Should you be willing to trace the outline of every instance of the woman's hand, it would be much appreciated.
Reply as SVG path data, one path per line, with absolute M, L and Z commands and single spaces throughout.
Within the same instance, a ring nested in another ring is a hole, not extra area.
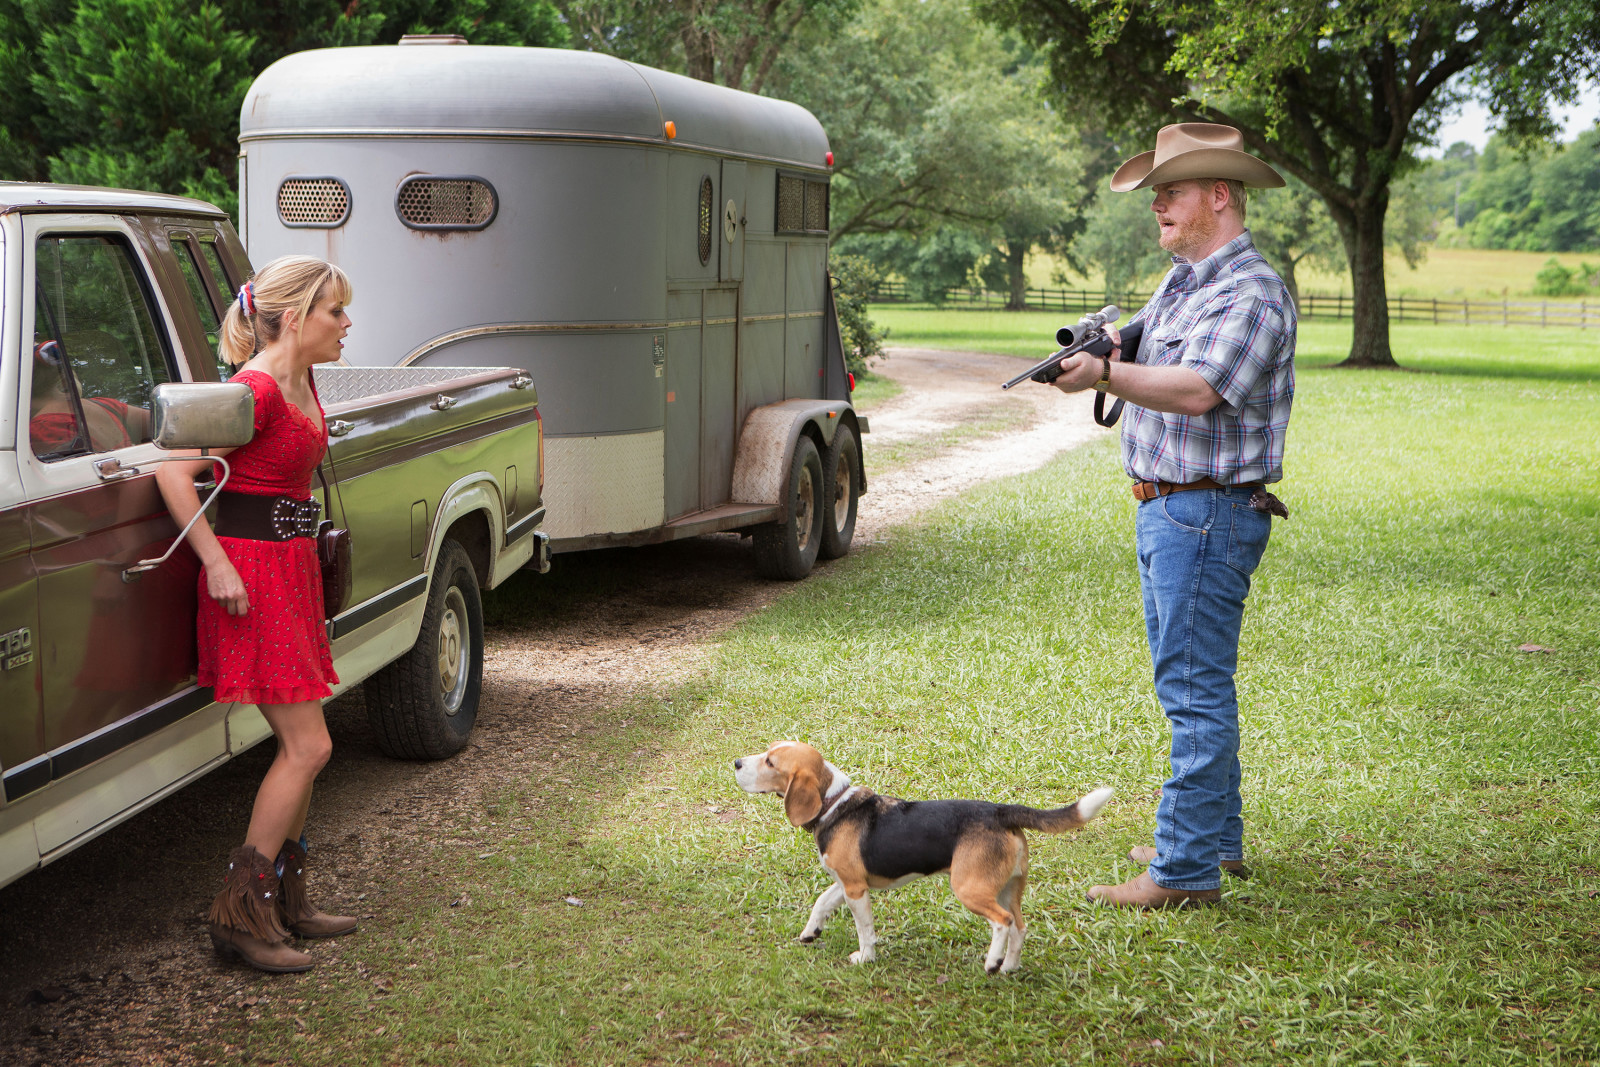
M 229 562 L 224 561 L 218 565 L 206 567 L 208 594 L 226 608 L 230 615 L 241 616 L 246 615 L 249 609 L 246 588 L 235 567 Z

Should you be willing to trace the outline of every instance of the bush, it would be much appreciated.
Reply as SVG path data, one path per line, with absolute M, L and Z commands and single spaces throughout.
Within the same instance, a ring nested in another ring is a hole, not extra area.
M 1553 256 L 1538 273 L 1533 291 L 1536 295 L 1551 296 L 1587 296 L 1600 284 L 1600 267 L 1586 263 L 1576 270 L 1563 267 Z
M 830 257 L 830 270 L 833 282 L 835 302 L 847 367 L 850 373 L 860 376 L 867 374 L 872 361 L 883 358 L 882 342 L 889 332 L 875 325 L 866 313 L 866 303 L 883 276 L 877 267 L 861 256 L 843 255 Z

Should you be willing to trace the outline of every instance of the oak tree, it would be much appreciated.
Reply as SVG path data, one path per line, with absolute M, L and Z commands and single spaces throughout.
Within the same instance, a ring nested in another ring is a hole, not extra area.
M 1581 85 L 1600 76 L 1600 28 L 1591 0 L 1236 0 L 1199 4 L 1186 0 L 978 0 L 978 11 L 998 24 L 1017 28 L 1050 55 L 1057 99 L 1064 110 L 1123 133 L 1130 148 L 1148 148 L 1159 125 L 1184 121 L 1220 122 L 1240 128 L 1248 147 L 1322 196 L 1338 229 L 1352 278 L 1356 319 L 1347 365 L 1393 365 L 1383 263 L 1386 219 L 1394 184 L 1418 163 L 1417 150 L 1431 143 L 1442 119 L 1471 94 L 1481 97 L 1508 136 L 1524 141 L 1554 135 L 1550 104 L 1574 102 Z

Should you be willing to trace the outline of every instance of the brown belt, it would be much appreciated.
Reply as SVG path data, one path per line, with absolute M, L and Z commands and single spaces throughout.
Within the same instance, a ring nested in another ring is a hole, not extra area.
M 1186 483 L 1175 483 L 1159 481 L 1145 481 L 1135 482 L 1131 487 L 1132 494 L 1138 501 L 1147 501 L 1182 491 L 1212 489 L 1257 489 L 1261 487 L 1259 483 L 1249 483 L 1237 485 L 1226 485 L 1211 478 L 1207 477 Z
M 225 491 L 219 494 L 214 532 L 219 536 L 268 541 L 283 541 L 301 537 L 311 538 L 316 535 L 322 511 L 315 500 L 297 500 L 291 497 L 260 495 Z

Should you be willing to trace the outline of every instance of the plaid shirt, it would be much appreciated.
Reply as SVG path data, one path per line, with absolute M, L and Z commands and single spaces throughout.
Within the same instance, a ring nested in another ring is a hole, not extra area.
M 1282 458 L 1293 393 L 1296 314 L 1283 282 L 1256 250 L 1247 231 L 1195 265 L 1177 256 L 1160 289 L 1131 321 L 1146 324 L 1137 362 L 1150 365 L 1181 365 L 1197 371 L 1222 397 L 1222 403 L 1203 415 L 1191 416 L 1160 412 L 1128 404 L 1121 437 L 1125 471 L 1136 480 L 1184 483 L 1208 477 L 1225 484 L 1271 483 L 1282 479 Z

